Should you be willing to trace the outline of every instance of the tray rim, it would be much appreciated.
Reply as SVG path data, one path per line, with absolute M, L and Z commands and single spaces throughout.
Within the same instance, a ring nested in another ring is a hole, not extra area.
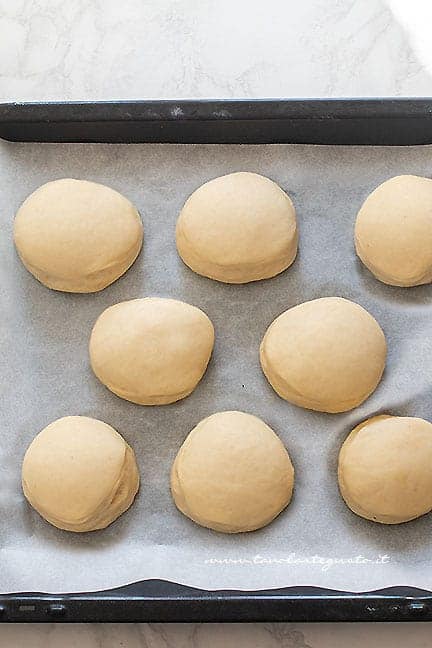
M 417 118 L 421 116 L 432 116 L 432 96 L 407 97 L 370 97 L 292 98 L 276 97 L 249 99 L 245 98 L 226 99 L 212 98 L 108 100 L 67 100 L 0 102 L 0 123 L 13 121 L 24 122 L 48 118 L 52 121 L 64 121 L 86 119 L 93 113 L 93 119 L 112 121 L 114 117 L 122 121 L 130 121 L 137 119 L 144 121 L 152 121 L 164 118 L 171 121 L 200 120 L 206 119 L 219 120 L 240 120 L 292 118 L 305 119 L 348 119 L 367 117 L 379 117 L 386 119 L 393 117 Z M 183 112 L 174 109 L 181 108 Z
M 105 142 L 128 143 L 140 142 L 169 143 L 277 143 L 387 145 L 432 144 L 432 97 L 380 97 L 358 98 L 330 98 L 188 99 L 165 99 L 98 101 L 60 101 L 8 102 L 0 103 L 0 137 L 9 141 L 60 142 Z
M 356 593 L 305 586 L 253 591 L 223 590 L 208 591 L 162 580 L 150 579 L 117 588 L 86 593 L 56 594 L 34 592 L 5 594 L 0 595 L 0 621 L 8 623 L 19 622 L 60 622 L 64 623 L 87 622 L 186 622 L 190 623 L 215 622 L 385 622 L 432 621 L 432 592 L 416 588 L 401 586 Z

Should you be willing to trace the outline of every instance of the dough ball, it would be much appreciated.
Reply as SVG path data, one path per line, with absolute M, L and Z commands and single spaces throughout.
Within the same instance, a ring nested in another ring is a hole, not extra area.
M 298 237 L 295 210 L 290 198 L 276 183 L 261 175 L 245 172 L 239 172 L 216 178 L 204 184 L 193 193 L 186 202 L 178 219 L 176 233 L 177 248 L 180 256 L 186 265 L 199 274 L 222 282 L 238 284 L 269 278 L 279 274 L 293 263 L 297 252 Z
M 91 335 L 89 349 L 92 369 L 101 382 L 120 397 L 138 404 L 147 405 L 169 404 L 188 396 L 195 388 L 205 372 L 214 344 L 214 331 L 212 323 L 205 313 L 193 306 L 173 299 L 155 298 L 142 298 L 120 303 L 107 308 L 96 321 Z
M 273 430 L 257 417 L 237 411 L 227 411 L 214 414 L 202 420 L 189 434 L 180 449 L 171 469 L 171 490 L 176 505 L 183 514 L 202 526 L 226 533 L 253 531 L 270 523 L 290 502 L 294 483 L 294 470 L 285 447 Z
M 364 264 L 380 281 L 395 286 L 407 287 L 430 283 L 432 279 L 432 179 L 409 175 L 393 177 L 376 188 L 365 201 L 358 214 L 355 227 L 355 244 L 357 253 Z
M 383 374 L 386 356 L 386 345 L 384 333 L 374 318 L 359 305 L 343 298 L 331 297 L 309 301 L 287 310 L 274 320 L 266 332 L 260 347 L 260 358 L 263 371 L 275 391 L 285 400 L 308 409 L 332 413 L 347 411 L 359 405 L 375 390 Z
M 84 532 L 105 528 L 130 507 L 139 488 L 139 475 L 133 450 L 113 428 L 98 420 L 82 416 L 69 416 L 57 420 L 50 424 L 37 435 L 26 451 L 22 469 L 22 485 L 25 496 L 34 509 L 45 519 L 58 528 L 76 532 Z
M 143 239 L 143 227 L 137 210 L 127 199 L 115 190 L 97 183 L 72 179 L 62 179 L 42 185 L 26 199 L 17 212 L 14 225 L 14 236 L 16 248 L 25 267 L 42 283 L 52 289 L 68 292 L 89 293 L 101 290 L 123 275 L 139 254 Z
M 358 515 L 367 519 L 386 524 L 395 524 L 409 521 L 432 510 L 432 424 L 420 418 L 388 416 L 384 415 L 371 418 L 357 426 L 349 435 L 342 446 L 339 456 L 338 476 L 341 495 L 350 509 Z

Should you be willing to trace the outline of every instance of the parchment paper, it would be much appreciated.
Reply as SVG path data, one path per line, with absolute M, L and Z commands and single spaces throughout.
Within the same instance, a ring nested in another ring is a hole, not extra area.
M 228 588 L 253 589 L 308 585 L 359 591 L 401 584 L 432 589 L 432 514 L 403 525 L 383 526 L 352 515 L 339 496 L 336 475 L 338 449 L 349 431 L 361 420 L 381 412 L 432 418 L 431 390 L 432 352 L 432 287 L 397 289 L 380 284 L 356 259 L 353 248 L 353 224 L 358 207 L 374 187 L 391 176 L 403 173 L 431 176 L 432 151 L 430 147 L 395 148 L 373 147 L 170 145 L 65 145 L 0 143 L 1 392 L 0 591 L 71 592 L 109 588 L 144 579 L 160 578 L 208 589 Z M 282 437 L 296 468 L 295 494 L 290 507 L 265 529 L 248 534 L 224 535 L 199 527 L 176 511 L 169 493 L 169 468 L 183 439 L 201 418 L 223 409 L 239 409 L 260 416 Z M 66 294 L 45 289 L 21 265 L 12 246 L 13 214 L 27 195 L 42 183 L 65 176 L 104 182 L 125 194 L 138 206 L 146 229 L 143 253 L 125 276 L 100 293 L 89 295 Z M 259 369 L 258 346 L 267 326 L 282 311 L 305 300 L 337 294 L 360 303 L 378 319 L 386 334 L 389 351 L 384 380 L 364 405 L 347 414 L 329 415 L 302 410 L 278 398 Z M 296 206 L 300 231 L 300 253 L 293 267 L 274 279 L 242 286 L 226 285 L 197 276 L 182 264 L 176 253 L 174 233 L 177 214 L 188 195 L 205 180 L 236 170 L 250 170 L 269 176 L 289 192 Z M 99 383 L 90 370 L 87 351 L 89 334 L 96 318 L 107 306 L 126 299 L 153 295 L 177 297 L 200 307 L 211 317 L 216 329 L 215 351 L 203 381 L 189 398 L 171 406 L 141 407 L 117 398 Z M 64 533 L 45 522 L 25 503 L 20 486 L 20 469 L 25 448 L 42 428 L 58 417 L 74 413 L 96 417 L 114 426 L 135 449 L 141 474 L 141 490 L 133 507 L 105 531 L 83 534 Z

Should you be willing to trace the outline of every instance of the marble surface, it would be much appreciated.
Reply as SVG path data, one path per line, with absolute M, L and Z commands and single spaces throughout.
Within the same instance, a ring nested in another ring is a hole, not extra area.
M 418 623 L 407 624 L 303 624 L 274 623 L 270 624 L 87 624 L 72 625 L 62 624 L 0 626 L 0 648 L 6 648 L 409 648 L 431 648 L 432 636 L 430 625 Z
M 432 10 L 430 0 L 305 0 L 301 2 L 242 0 L 73 0 L 0 0 L 0 101 L 72 99 L 76 100 L 107 99 L 213 97 L 423 96 L 432 94 L 432 48 L 430 37 Z M 432 646 L 432 636 L 429 624 L 283 624 L 219 625 L 180 625 L 144 624 L 122 625 L 14 625 L 0 627 L 0 648 L 97 648 L 218 648 L 223 646 L 241 648 L 387 648 L 424 648 Z
M 432 7 L 428 0 L 304 0 L 297 2 L 282 0 L 199 0 L 73 0 L 0 0 L 0 100 L 152 98 L 163 97 L 235 97 L 432 95 L 432 50 L 429 37 Z

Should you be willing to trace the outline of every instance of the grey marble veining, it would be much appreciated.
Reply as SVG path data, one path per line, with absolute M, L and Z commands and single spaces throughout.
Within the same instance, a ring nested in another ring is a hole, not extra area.
M 278 624 L 84 624 L 71 625 L 61 624 L 6 626 L 0 627 L 0 648 L 408 648 L 429 648 L 432 644 L 430 625 L 418 623 L 408 624 Z
M 427 1 L 385 0 L 305 0 L 301 2 L 244 0 L 121 0 L 0 0 L 0 100 L 149 98 L 153 97 L 231 97 L 428 95 L 432 92 L 432 57 L 428 43 L 427 21 L 432 17 Z
M 200 0 L 73 0 L 0 0 L 0 101 L 73 99 L 77 100 L 176 97 L 383 96 L 432 95 L 432 47 L 430 43 L 431 6 L 426 0 L 305 0 L 296 3 L 285 0 Z M 0 626 L 0 648 L 231 648 L 387 648 L 419 648 L 432 646 L 431 630 L 428 624 L 322 624 L 178 625 L 149 624 L 45 625 Z

